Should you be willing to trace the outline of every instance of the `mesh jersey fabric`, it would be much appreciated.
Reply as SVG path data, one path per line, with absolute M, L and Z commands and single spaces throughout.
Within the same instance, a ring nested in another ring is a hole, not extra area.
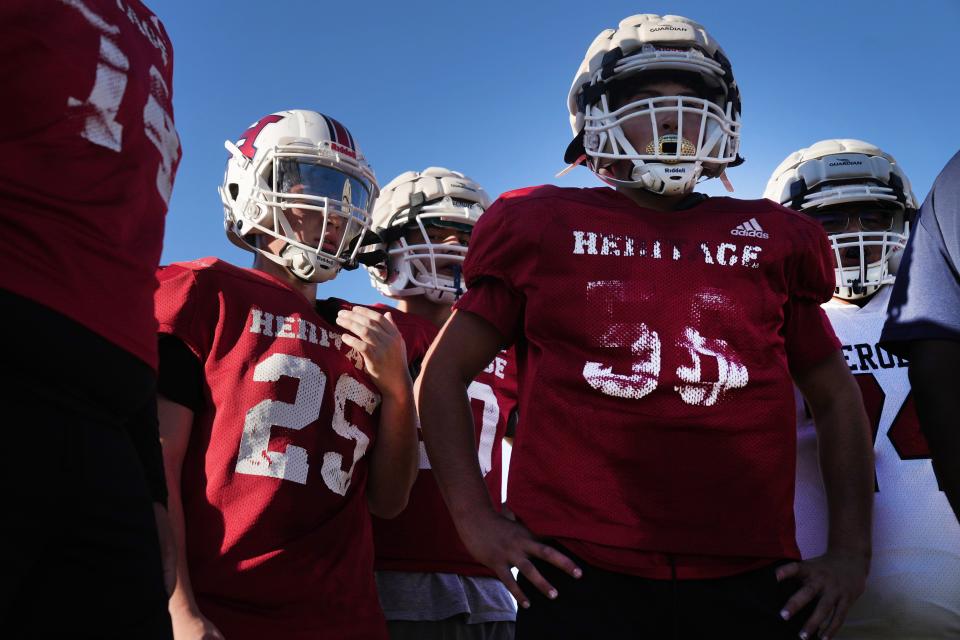
M 878 346 L 892 287 L 883 286 L 864 307 L 833 301 L 823 305 L 840 340 L 849 366 L 861 388 L 867 413 L 874 431 L 874 448 L 876 469 L 871 564 L 865 592 L 850 609 L 839 638 L 875 639 L 913 637 L 960 637 L 960 526 L 935 476 L 912 399 L 906 361 Z M 827 545 L 828 507 L 818 461 L 816 430 L 801 398 L 798 403 L 798 446 L 796 512 L 798 544 L 805 559 L 823 554 Z
M 796 426 L 791 371 L 804 370 L 836 351 L 839 345 L 819 305 L 830 298 L 835 284 L 826 237 L 815 221 L 769 202 L 711 198 L 687 210 L 664 213 L 643 209 L 614 190 L 535 187 L 504 194 L 477 223 L 463 270 L 469 290 L 456 307 L 483 316 L 516 346 L 523 422 L 514 441 L 507 504 L 535 534 L 582 542 L 576 550 L 591 562 L 590 545 L 617 552 L 628 565 L 635 550 L 680 554 L 761 558 L 797 558 L 793 513 Z
M 398 517 L 388 520 L 373 518 L 377 570 L 416 572 L 449 573 L 467 576 L 494 576 L 491 571 L 472 557 L 463 545 L 436 482 L 421 437 L 420 446 L 420 468 L 406 508 Z M 517 405 L 516 368 L 512 351 L 501 351 L 485 369 L 479 373 L 468 389 L 474 421 L 479 463 L 492 503 L 499 510 L 502 473 L 502 442 L 510 415 Z M 433 323 L 416 315 L 392 310 L 406 342 L 409 360 L 420 362 L 439 330 Z
M 156 325 L 152 306 L 167 204 L 181 153 L 172 117 L 172 46 L 160 20 L 138 1 L 80 0 L 71 3 L 6 0 L 0 7 L 4 36 L 0 41 L 0 81 L 6 96 L 0 103 L 0 215 L 8 242 L 0 256 L 0 287 L 42 304 L 70 318 L 127 351 L 154 368 L 156 364 Z
M 229 638 L 384 638 L 386 633 L 373 578 L 373 544 L 365 491 L 370 447 L 375 443 L 380 396 L 362 368 L 362 357 L 343 343 L 339 329 L 324 321 L 310 301 L 281 281 L 256 270 L 238 268 L 211 257 L 161 268 L 156 303 L 160 331 L 178 337 L 202 362 L 205 382 L 203 410 L 196 414 L 182 470 L 181 487 L 190 575 L 200 609 Z

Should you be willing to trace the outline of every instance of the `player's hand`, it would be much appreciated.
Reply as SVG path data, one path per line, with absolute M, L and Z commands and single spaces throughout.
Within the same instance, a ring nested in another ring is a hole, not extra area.
M 184 610 L 179 612 L 171 611 L 171 615 L 175 640 L 226 640 L 222 634 L 213 623 L 197 611 L 190 611 Z
M 793 578 L 800 580 L 803 586 L 789 599 L 781 613 L 785 619 L 789 619 L 808 604 L 819 598 L 816 607 L 800 632 L 800 639 L 819 637 L 823 640 L 831 638 L 841 627 L 852 604 L 864 591 L 870 562 L 861 554 L 829 551 L 824 555 L 804 561 L 787 564 L 778 568 L 776 574 L 778 581 Z
M 336 321 L 339 326 L 350 331 L 353 335 L 343 333 L 342 338 L 345 344 L 359 352 L 364 359 L 365 369 L 382 394 L 398 397 L 410 393 L 412 385 L 409 375 L 405 344 L 390 312 L 383 314 L 365 307 L 355 306 L 350 310 L 339 310 Z
M 466 547 L 475 559 L 491 569 L 506 586 L 520 605 L 525 608 L 530 606 L 529 600 L 514 578 L 511 569 L 515 567 L 535 586 L 549 598 L 554 599 L 560 594 L 542 575 L 529 559 L 537 557 L 550 563 L 576 578 L 581 578 L 582 572 L 573 561 L 555 549 L 536 540 L 529 530 L 519 523 L 506 518 L 491 509 L 473 519 L 459 531 Z
M 174 536 L 168 513 L 165 507 L 159 503 L 154 502 L 153 507 L 161 555 L 165 587 L 168 597 L 172 595 L 177 581 L 177 550 Z

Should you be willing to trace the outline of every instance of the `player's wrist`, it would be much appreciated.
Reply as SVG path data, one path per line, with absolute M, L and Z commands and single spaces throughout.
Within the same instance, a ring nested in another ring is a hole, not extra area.
M 504 517 L 493 508 L 488 498 L 483 500 L 473 500 L 453 501 L 448 507 L 452 517 L 459 530 L 469 532 L 477 532 L 482 531 L 485 525 Z
M 202 617 L 199 607 L 192 595 L 183 586 L 182 581 L 178 580 L 177 586 L 174 592 L 169 598 L 168 607 L 171 617 L 187 618 Z
M 827 549 L 825 555 L 839 559 L 851 563 L 863 565 L 865 571 L 869 568 L 872 556 L 872 550 L 870 545 L 856 544 L 829 544 Z
M 377 382 L 378 389 L 384 402 L 390 402 L 396 404 L 408 404 L 413 405 L 413 382 L 405 366 L 398 374 L 387 376 Z

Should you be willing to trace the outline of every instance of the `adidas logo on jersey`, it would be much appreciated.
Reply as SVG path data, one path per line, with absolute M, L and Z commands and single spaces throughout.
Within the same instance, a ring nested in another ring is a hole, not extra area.
M 769 234 L 763 231 L 756 218 L 751 218 L 750 220 L 742 223 L 730 231 L 731 235 L 767 239 L 769 238 Z

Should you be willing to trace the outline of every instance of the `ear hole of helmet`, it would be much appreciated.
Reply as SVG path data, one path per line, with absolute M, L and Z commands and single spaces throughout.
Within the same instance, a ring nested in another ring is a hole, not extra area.
M 276 186 L 274 182 L 274 171 L 272 162 L 268 162 L 267 165 L 266 170 L 263 175 L 262 179 L 265 183 L 262 188 L 266 188 L 267 190 L 274 191 L 276 190 Z

